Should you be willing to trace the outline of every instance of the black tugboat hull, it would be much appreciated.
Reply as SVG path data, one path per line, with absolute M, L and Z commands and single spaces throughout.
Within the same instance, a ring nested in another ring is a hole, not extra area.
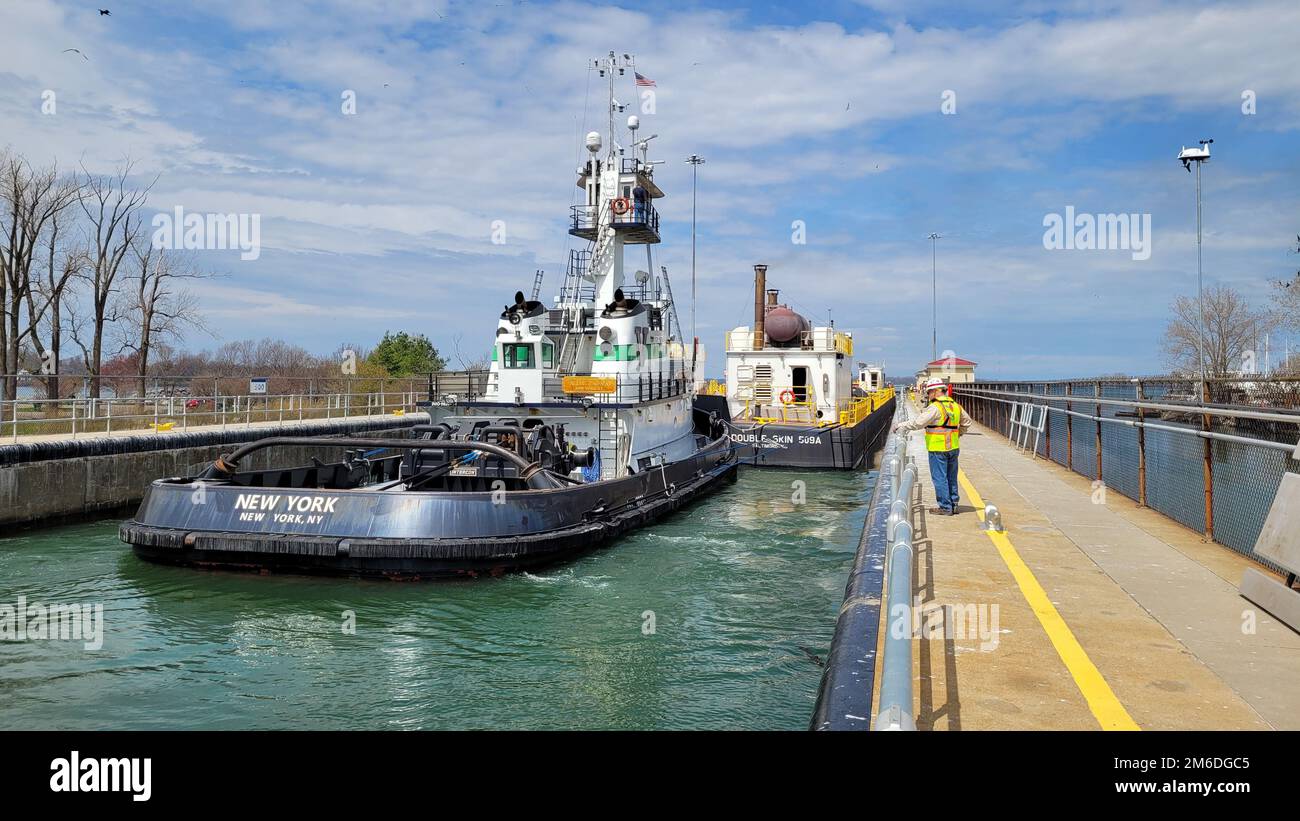
M 194 502 L 195 485 L 155 482 L 135 518 L 121 524 L 119 535 L 141 559 L 157 563 L 213 569 L 380 578 L 425 579 L 498 575 L 564 561 L 662 518 L 736 478 L 737 466 L 725 441 L 687 460 L 619 479 L 555 489 L 511 492 L 493 504 L 489 494 L 375 493 L 205 486 L 202 504 Z M 309 511 L 318 498 L 320 513 L 293 513 L 291 521 L 248 521 L 249 512 L 237 510 L 242 498 L 282 496 L 270 509 L 282 509 L 287 496 Z M 441 522 L 440 538 L 415 533 L 432 521 Z

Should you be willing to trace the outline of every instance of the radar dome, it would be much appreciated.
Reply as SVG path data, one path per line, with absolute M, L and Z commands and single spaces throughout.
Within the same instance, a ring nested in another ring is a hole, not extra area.
M 586 148 L 592 153 L 596 153 L 601 149 L 602 143 L 601 135 L 595 131 L 587 133 L 585 140 Z

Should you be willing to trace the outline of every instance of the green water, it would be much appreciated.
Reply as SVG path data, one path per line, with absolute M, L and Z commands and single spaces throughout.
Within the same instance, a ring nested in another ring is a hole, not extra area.
M 579 560 L 535 573 L 472 582 L 396 583 L 207 572 L 150 565 L 135 558 L 116 538 L 116 520 L 18 533 L 0 540 L 0 603 L 103 604 L 103 649 L 89 652 L 79 640 L 0 641 L 0 728 L 250 729 L 543 728 L 807 728 L 822 670 L 811 656 L 825 657 L 875 475 L 743 470 L 739 482 L 658 524 Z M 792 502 L 795 481 L 806 482 L 806 502 Z M 344 611 L 355 612 L 355 633 L 345 633 Z

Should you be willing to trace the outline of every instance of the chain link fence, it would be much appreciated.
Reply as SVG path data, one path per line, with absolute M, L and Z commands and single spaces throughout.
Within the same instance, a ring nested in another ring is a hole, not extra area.
M 1097 484 L 1153 509 L 1274 570 L 1282 570 L 1252 552 L 1284 473 L 1300 471 L 1300 463 L 1290 456 L 1300 438 L 1300 378 L 1209 380 L 1203 388 L 1194 380 L 1160 377 L 1156 378 L 1018 382 L 981 382 L 954 385 L 954 394 L 975 420 L 1004 436 L 1011 435 L 1016 402 L 1046 407 L 1046 420 L 1036 453 L 1101 484 Z

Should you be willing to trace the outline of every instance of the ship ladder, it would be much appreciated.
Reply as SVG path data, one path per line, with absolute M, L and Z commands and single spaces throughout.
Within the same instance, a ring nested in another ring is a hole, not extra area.
M 565 307 L 565 313 L 564 338 L 561 344 L 561 348 L 557 363 L 557 372 L 561 375 L 574 372 L 579 351 L 583 337 L 581 331 L 582 315 L 581 308 L 573 308 Z
M 619 421 L 617 411 L 602 409 L 599 413 L 598 421 L 597 444 L 601 459 L 601 479 L 611 479 L 619 476 L 620 463 L 619 442 Z

